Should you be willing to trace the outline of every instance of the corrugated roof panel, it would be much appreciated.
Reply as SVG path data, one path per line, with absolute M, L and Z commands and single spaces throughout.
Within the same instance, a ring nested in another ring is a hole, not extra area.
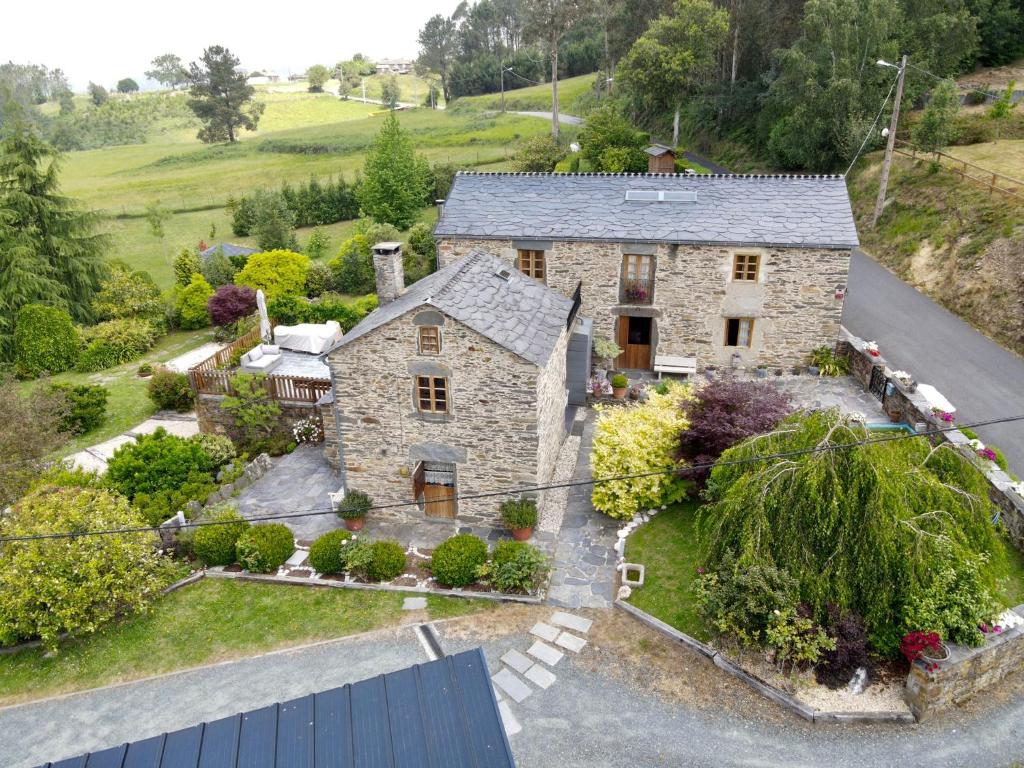
M 246 714 L 242 716 L 237 762 L 238 768 L 275 768 L 278 715 L 278 705 L 275 704 Z
M 232 768 L 236 765 L 239 729 L 241 715 L 236 715 L 208 723 L 204 732 L 198 768 Z
M 437 767 L 472 765 L 466 723 L 466 716 L 462 709 L 458 691 L 449 664 L 437 662 L 420 667 L 421 696 L 427 720 L 426 734 L 431 765 Z
M 163 759 L 160 768 L 197 768 L 204 731 L 204 725 L 200 724 L 192 727 L 167 734 L 163 750 Z
M 56 763 L 48 763 L 44 768 L 85 768 L 88 755 L 82 755 L 76 757 L 63 760 Z
M 122 766 L 127 748 L 127 743 L 122 745 L 90 754 L 86 764 L 86 768 L 122 768 Z
M 314 764 L 314 696 L 311 695 L 281 704 L 279 710 L 279 718 L 277 726 L 277 759 L 276 768 L 311 768 Z
M 351 718 L 355 763 L 358 768 L 393 768 L 391 753 L 391 741 L 385 683 L 383 675 L 356 683 L 351 686 Z
M 129 744 L 122 768 L 161 768 L 161 757 L 165 739 L 164 734 Z
M 418 692 L 418 668 L 413 667 L 400 670 L 385 677 L 392 742 L 392 752 L 396 768 L 425 768 L 429 765 L 423 711 Z
M 347 686 L 316 695 L 314 719 L 316 736 L 315 743 L 315 768 L 354 768 L 351 720 L 350 694 L 351 688 Z
M 481 654 L 460 654 L 447 658 L 462 696 L 462 704 L 468 719 L 468 731 L 476 766 L 480 768 L 508 768 L 510 749 L 498 710 L 495 696 L 489 678 L 485 660 Z

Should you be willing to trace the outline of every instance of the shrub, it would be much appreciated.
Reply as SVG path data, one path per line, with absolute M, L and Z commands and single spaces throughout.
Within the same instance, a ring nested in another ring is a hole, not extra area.
M 369 578 L 374 581 L 387 582 L 392 581 L 403 573 L 406 565 L 406 556 L 405 549 L 396 541 L 388 540 L 374 542 L 371 546 L 372 558 L 368 571 Z
M 236 544 L 237 561 L 247 570 L 256 573 L 274 573 L 294 553 L 294 538 L 292 532 L 286 525 L 278 523 L 253 525 L 240 534 Z
M 108 396 L 108 392 L 106 388 L 100 385 L 85 385 L 55 384 L 50 387 L 53 392 L 58 393 L 64 397 L 68 403 L 69 409 L 60 422 L 60 430 L 79 435 L 86 433 L 98 427 L 104 420 Z
M 681 454 L 696 465 L 713 463 L 729 447 L 750 436 L 770 431 L 790 413 L 789 396 L 770 385 L 725 378 L 708 383 L 693 392 L 694 398 L 686 407 L 689 426 L 681 435 L 680 444 Z M 693 469 L 688 475 L 702 482 L 710 473 L 710 469 Z
M 192 548 L 196 557 L 208 566 L 221 566 L 233 564 L 236 559 L 236 544 L 239 538 L 251 525 L 231 507 L 224 507 L 212 512 L 201 522 L 206 523 L 195 529 L 192 539 Z
M 443 541 L 433 552 L 430 567 L 433 575 L 440 584 L 452 587 L 462 587 L 473 583 L 477 577 L 477 569 L 487 561 L 488 556 L 487 545 L 481 538 L 470 534 L 460 534 Z
M 182 248 L 173 261 L 173 271 L 175 278 L 175 284 L 180 287 L 186 287 L 191 281 L 192 275 L 201 272 L 201 262 L 198 254 L 193 248 Z
M 672 383 L 666 396 L 651 392 L 647 402 L 627 407 L 598 408 L 599 416 L 595 430 L 591 460 L 595 478 L 641 475 L 645 476 L 596 483 L 592 492 L 592 501 L 596 509 L 610 516 L 623 519 L 632 519 L 639 511 L 672 503 L 684 497 L 691 483 L 672 471 L 680 466 L 676 456 L 679 436 L 688 426 L 682 407 L 689 395 L 689 389 L 684 385 Z
M 320 536 L 314 541 L 309 550 L 308 561 L 311 567 L 320 574 L 336 574 L 342 572 L 345 568 L 344 550 L 352 536 L 350 532 L 343 530 L 334 530 Z
M 307 256 L 287 250 L 270 250 L 250 256 L 244 268 L 235 275 L 235 284 L 246 285 L 256 290 L 263 289 L 268 301 L 282 295 L 299 295 L 303 293 L 310 262 Z
M 35 378 L 44 373 L 54 374 L 66 371 L 74 366 L 79 353 L 79 342 L 70 316 L 65 310 L 40 304 L 29 304 L 22 307 L 17 314 L 14 335 L 16 374 L 21 378 Z
M 257 308 L 256 292 L 250 287 L 227 284 L 217 288 L 215 292 L 209 299 L 206 307 L 210 319 L 215 324 L 222 327 L 230 325 L 252 314 Z
M 351 574 L 368 580 L 373 560 L 373 549 L 371 544 L 361 539 L 353 539 L 344 546 L 342 551 L 344 563 L 342 568 Z
M 235 394 L 224 398 L 221 404 L 222 408 L 234 417 L 235 424 L 244 435 L 245 447 L 253 454 L 260 452 L 272 437 L 281 413 L 281 406 L 270 397 L 264 384 L 266 376 L 259 374 L 240 374 L 231 377 L 231 387 Z
M 365 235 L 356 234 L 342 242 L 337 255 L 328 264 L 333 276 L 333 283 L 337 290 L 343 293 L 357 295 L 375 292 L 375 276 L 372 259 L 372 244 Z
M 775 664 L 784 674 L 788 665 L 791 670 L 815 664 L 823 653 L 835 649 L 835 641 L 831 638 L 807 616 L 790 609 L 773 611 L 765 633 L 765 645 L 775 650 Z
M 513 170 L 519 172 L 534 172 L 547 173 L 552 171 L 565 155 L 564 149 L 550 135 L 540 135 L 525 140 L 518 144 L 513 161 Z
M 838 357 L 833 348 L 827 345 L 823 345 L 814 349 L 810 356 L 811 364 L 819 368 L 819 375 L 824 376 L 835 376 L 844 375 L 849 372 L 849 360 L 845 357 Z
M 162 426 L 151 434 L 139 436 L 135 442 L 126 444 L 119 448 L 108 462 L 107 479 L 110 486 L 130 499 L 141 493 L 152 493 L 177 488 L 187 481 L 194 482 L 196 473 L 209 476 L 214 466 L 213 461 L 198 443 L 169 434 Z
M 616 374 L 612 377 L 611 381 L 613 388 L 620 389 L 628 387 L 628 379 L 625 375 L 621 374 Z
M 536 501 L 532 499 L 523 499 L 507 500 L 498 505 L 504 525 L 510 530 L 516 530 L 532 528 L 536 527 L 538 514 Z
M 137 374 L 141 377 L 147 377 L 152 375 L 154 371 L 153 365 L 149 363 L 144 363 L 139 366 L 137 370 Z
M 186 374 L 180 373 L 164 368 L 158 368 L 147 384 L 147 392 L 149 397 L 160 410 L 172 410 L 181 412 L 190 410 L 194 399 L 194 394 Z
M 327 232 L 317 227 L 310 234 L 305 247 L 305 252 L 311 259 L 316 260 L 321 259 L 328 251 L 330 247 L 330 237 Z
M 613 341 L 605 337 L 596 337 L 593 342 L 593 352 L 596 357 L 607 364 L 622 354 L 623 350 Z
M 867 638 L 863 619 L 855 613 L 842 614 L 833 606 L 829 606 L 829 624 L 827 631 L 834 642 L 835 647 L 824 652 L 815 671 L 817 682 L 833 689 L 845 687 L 859 667 L 869 668 L 870 663 L 867 647 Z
M 373 505 L 373 501 L 371 497 L 362 491 L 356 490 L 348 490 L 337 508 L 337 515 L 342 519 L 356 519 L 365 517 Z
M 175 302 L 175 312 L 177 316 L 179 326 L 185 330 L 192 330 L 207 327 L 210 323 L 210 317 L 207 309 L 207 305 L 214 292 L 212 287 L 202 275 L 193 275 L 189 285 L 179 290 Z
M 548 560 L 541 551 L 527 543 L 506 540 L 498 543 L 495 547 L 490 562 L 478 570 L 478 576 L 484 577 L 497 589 L 504 592 L 529 594 L 536 591 L 543 582 L 550 570 Z
M 155 536 L 144 532 L 47 540 L 6 542 L 0 562 L 0 645 L 8 645 L 39 637 L 47 648 L 55 649 L 62 633 L 92 633 L 110 621 L 145 609 L 167 579 L 166 560 L 157 552 Z M 102 488 L 58 488 L 50 486 L 37 489 L 21 499 L 8 514 L 0 518 L 0 536 L 31 536 L 75 530 L 137 528 L 143 522 L 123 497 Z
M 230 439 L 225 436 L 206 433 L 199 433 L 187 439 L 197 444 L 210 458 L 215 468 L 219 468 L 234 459 L 237 453 L 234 445 Z
M 97 317 L 104 320 L 135 317 L 163 323 L 165 308 L 159 289 L 151 277 L 146 272 L 132 271 L 126 266 L 113 268 L 109 277 L 101 283 L 100 290 L 93 299 L 93 310 Z
M 239 268 L 224 254 L 222 249 L 218 249 L 203 259 L 201 269 L 197 270 L 213 288 L 219 288 L 225 285 L 232 284 Z
M 315 298 L 331 290 L 333 286 L 333 274 L 329 266 L 322 262 L 318 261 L 312 263 L 307 274 L 305 284 L 305 294 L 311 298 Z
M 945 560 L 933 567 L 930 581 L 921 592 L 911 599 L 905 609 L 903 618 L 905 631 L 920 630 L 937 633 L 942 637 L 954 643 L 975 646 L 984 643 L 984 636 L 980 629 L 980 625 L 992 623 L 999 610 L 981 570 L 982 562 L 977 558 L 966 558 L 956 562 L 947 550 Z
M 217 488 L 210 475 L 200 472 L 192 472 L 184 482 L 173 488 L 168 488 L 152 493 L 138 493 L 132 503 L 139 511 L 149 525 L 156 527 L 174 516 L 180 511 L 184 512 L 191 501 L 204 502 Z
M 107 321 L 81 329 L 80 334 L 83 348 L 79 357 L 76 368 L 79 372 L 93 372 L 124 364 L 136 359 L 153 347 L 159 335 L 157 327 L 149 320 L 141 318 L 129 318 L 125 317 Z

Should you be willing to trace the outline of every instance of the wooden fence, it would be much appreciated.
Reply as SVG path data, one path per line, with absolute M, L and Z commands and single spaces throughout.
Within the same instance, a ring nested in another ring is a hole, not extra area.
M 988 188 L 990 196 L 993 192 L 999 192 L 1024 203 L 1024 181 L 998 173 L 940 151 L 922 152 L 915 149 L 907 142 L 899 141 L 894 151 L 902 155 L 915 159 L 930 159 L 957 174 L 962 178 Z
M 260 329 L 258 325 L 205 360 L 192 367 L 189 372 L 200 370 L 205 371 L 212 371 L 225 368 L 229 365 L 236 353 L 243 354 L 254 347 L 261 340 Z

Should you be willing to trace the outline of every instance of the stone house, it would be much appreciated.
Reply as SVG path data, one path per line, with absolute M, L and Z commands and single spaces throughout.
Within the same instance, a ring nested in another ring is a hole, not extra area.
M 549 482 L 567 428 L 566 360 L 579 305 L 485 252 L 470 252 L 404 290 L 400 249 L 390 242 L 375 246 L 374 261 L 380 305 L 325 353 L 333 384 L 332 396 L 321 401 L 327 461 L 340 473 L 343 488 L 365 490 L 380 504 L 417 501 L 420 505 L 374 511 L 375 517 L 457 519 L 468 524 L 496 524 L 498 499 L 458 499 L 454 496 Z
M 758 176 L 752 175 L 461 173 L 457 175 L 435 230 L 441 268 L 479 249 L 496 255 L 534 279 L 570 296 L 581 285 L 582 312 L 593 320 L 594 335 L 614 339 L 624 351 L 615 363 L 621 369 L 652 369 L 656 355 L 694 357 L 699 370 L 707 366 L 792 366 L 804 363 L 811 349 L 837 340 L 851 249 L 859 243 L 845 182 L 842 176 Z

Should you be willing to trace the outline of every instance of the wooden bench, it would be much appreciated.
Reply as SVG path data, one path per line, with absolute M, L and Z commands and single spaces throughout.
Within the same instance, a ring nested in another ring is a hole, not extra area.
M 661 379 L 663 373 L 680 374 L 688 377 L 696 374 L 696 357 L 690 357 L 672 356 L 662 355 L 655 355 L 654 369 L 658 374 L 658 378 Z

